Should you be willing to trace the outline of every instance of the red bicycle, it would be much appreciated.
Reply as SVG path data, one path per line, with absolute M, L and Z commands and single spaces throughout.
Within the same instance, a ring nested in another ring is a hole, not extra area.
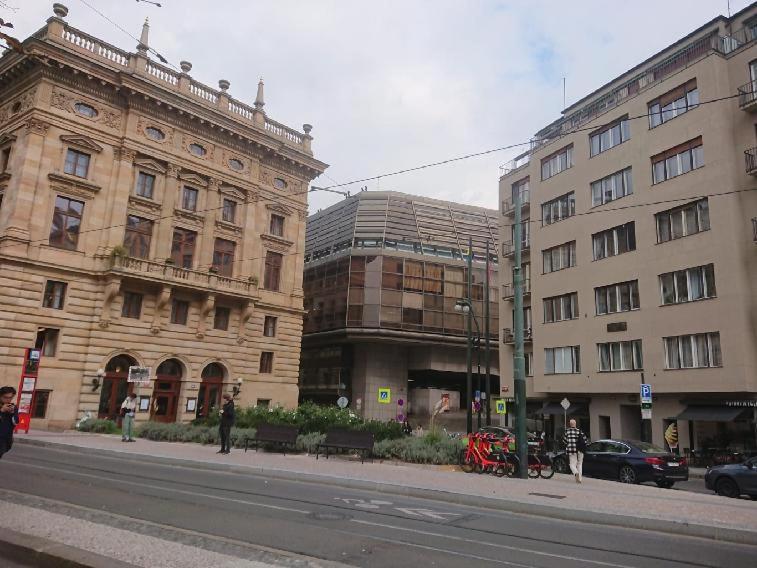
M 469 435 L 467 448 L 462 450 L 460 454 L 460 461 L 461 469 L 467 473 L 476 472 L 480 474 L 485 473 L 491 473 L 499 477 L 507 475 L 512 475 L 512 464 L 507 458 L 504 452 L 494 450 L 492 442 L 497 438 L 490 434 L 475 434 Z

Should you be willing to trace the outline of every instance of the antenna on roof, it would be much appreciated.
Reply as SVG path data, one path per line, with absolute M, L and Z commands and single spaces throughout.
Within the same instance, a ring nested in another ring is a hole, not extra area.
M 563 77 L 563 111 L 566 107 L 566 77 Z

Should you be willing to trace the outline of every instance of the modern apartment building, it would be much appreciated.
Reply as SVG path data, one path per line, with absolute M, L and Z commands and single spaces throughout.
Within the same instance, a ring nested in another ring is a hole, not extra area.
M 647 438 L 662 446 L 667 425 L 677 423 L 681 448 L 754 448 L 757 405 L 757 235 L 754 228 L 757 203 L 757 4 L 729 18 L 719 16 L 564 110 L 562 117 L 535 134 L 530 150 L 503 168 L 500 179 L 503 299 L 500 317 L 504 326 L 510 326 L 513 292 L 511 284 L 513 197 L 520 192 L 524 222 L 524 254 L 528 411 L 550 433 L 559 433 L 566 415 L 559 403 L 566 397 L 571 404 L 566 414 L 577 419 L 594 437 Z M 639 383 L 651 383 L 654 395 L 651 424 L 640 419 Z M 512 387 L 513 349 L 505 345 L 500 351 L 503 388 Z
M 220 80 L 218 91 L 190 77 L 191 63 L 182 61 L 180 73 L 149 58 L 149 28 L 145 25 L 136 53 L 128 53 L 67 24 L 67 8 L 57 3 L 45 26 L 23 42 L 23 51 L 5 51 L 0 64 L 0 384 L 18 385 L 25 348 L 41 348 L 39 379 L 32 405 L 33 427 L 69 427 L 83 415 L 114 417 L 127 392 L 135 392 L 141 400 L 137 420 L 184 421 L 209 413 L 218 403 L 223 392 L 234 392 L 241 403 L 296 405 L 302 321 L 302 277 L 308 182 L 327 167 L 313 157 L 309 124 L 302 134 L 267 117 L 261 81 L 253 107 L 230 97 L 228 80 Z M 127 382 L 131 366 L 150 368 L 149 381 Z
M 307 226 L 304 285 L 306 315 L 300 376 L 300 398 L 333 404 L 341 395 L 349 398 L 351 408 L 365 416 L 384 420 L 395 419 L 409 410 L 416 417 L 424 415 L 446 392 L 452 410 L 466 409 L 467 333 L 464 315 L 455 309 L 456 303 L 466 297 L 468 241 L 473 238 L 472 303 L 479 330 L 484 332 L 487 241 L 490 249 L 490 298 L 492 392 L 499 393 L 497 342 L 499 323 L 495 243 L 498 233 L 496 211 L 394 192 L 361 192 L 309 217 Z M 484 341 L 474 355 L 474 373 L 485 374 Z M 380 402 L 378 389 L 389 389 L 389 401 Z

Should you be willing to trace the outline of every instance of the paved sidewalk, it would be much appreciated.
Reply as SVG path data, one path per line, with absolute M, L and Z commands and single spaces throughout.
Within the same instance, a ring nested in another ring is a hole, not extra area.
M 16 439 L 19 443 L 72 445 L 90 451 L 104 450 L 139 455 L 144 459 L 177 460 L 177 464 L 321 483 L 421 497 L 441 499 L 458 503 L 581 521 L 674 533 L 757 545 L 757 503 L 704 494 L 662 489 L 652 486 L 627 485 L 609 481 L 585 479 L 583 484 L 577 485 L 571 476 L 557 475 L 552 479 L 520 480 L 462 473 L 449 466 L 425 466 L 377 461 L 373 463 L 342 459 L 316 459 L 309 455 L 293 455 L 237 450 L 226 456 L 217 456 L 215 447 L 201 445 L 140 440 L 132 444 L 123 444 L 117 436 L 71 432 L 53 432 L 33 431 L 27 435 L 18 435 Z

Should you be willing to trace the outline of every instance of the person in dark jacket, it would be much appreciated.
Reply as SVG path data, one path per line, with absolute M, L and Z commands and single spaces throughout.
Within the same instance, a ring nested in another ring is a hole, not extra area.
M 223 395 L 224 404 L 220 412 L 220 424 L 219 429 L 221 445 L 221 449 L 216 453 L 225 454 L 230 454 L 230 431 L 235 421 L 235 411 L 233 399 L 229 393 Z
M 11 449 L 13 441 L 13 436 L 14 430 L 19 421 L 18 414 L 18 409 L 14 402 L 15 397 L 17 392 L 15 388 L 10 386 L 0 387 L 0 458 Z

